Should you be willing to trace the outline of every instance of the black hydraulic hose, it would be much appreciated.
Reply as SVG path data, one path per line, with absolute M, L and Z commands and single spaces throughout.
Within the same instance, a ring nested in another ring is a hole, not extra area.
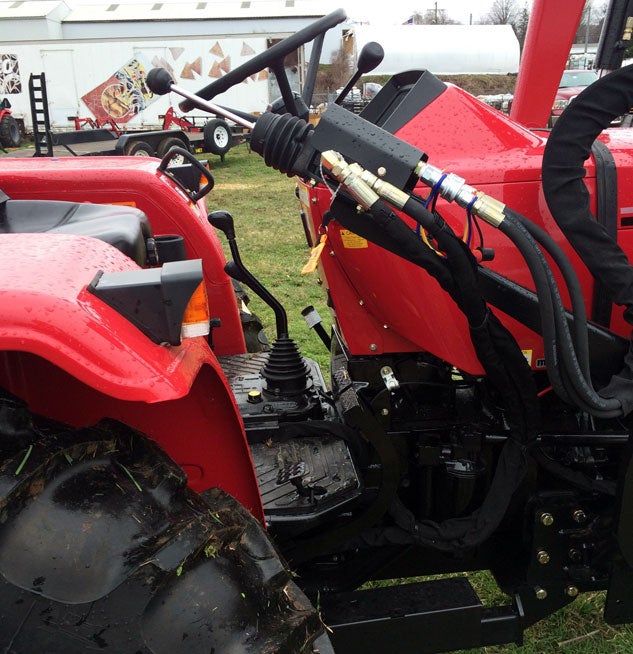
M 531 375 L 516 342 L 500 324 L 487 306 L 480 289 L 476 261 L 468 248 L 439 216 L 435 216 L 415 197 L 411 197 L 403 206 L 402 211 L 427 229 L 435 239 L 438 245 L 446 254 L 458 291 L 452 296 L 469 322 L 472 343 L 479 359 L 494 386 L 501 392 L 512 428 L 520 433 L 523 440 L 529 438 L 528 434 L 534 431 L 538 413 L 535 403 L 535 392 Z
M 590 367 L 586 310 L 583 293 L 573 265 L 555 240 L 543 229 L 514 210 L 506 207 L 504 213 L 514 220 L 520 222 L 541 247 L 550 255 L 562 274 L 570 297 L 573 320 L 574 341 L 578 359 L 586 379 L 590 379 Z
M 412 218 L 428 231 L 436 241 L 441 250 L 445 252 L 449 260 L 454 278 L 460 282 L 456 284 L 455 299 L 466 316 L 471 327 L 479 327 L 484 321 L 487 314 L 487 308 L 478 287 L 478 280 L 475 270 L 475 260 L 470 252 L 456 236 L 453 231 L 444 220 L 429 211 L 418 198 L 412 196 L 401 210 Z
M 586 173 L 583 163 L 590 157 L 592 144 L 602 131 L 609 126 L 613 119 L 628 112 L 633 105 L 633 65 L 629 65 L 604 76 L 585 89 L 570 103 L 556 123 L 549 137 L 544 153 L 542 167 L 543 190 L 547 204 L 553 217 L 568 240 L 594 276 L 610 289 L 615 303 L 626 307 L 625 318 L 633 325 L 633 269 L 625 253 L 602 225 L 596 221 L 590 210 L 589 192 L 583 180 Z
M 548 361 L 548 372 L 553 385 L 559 393 L 558 382 L 564 390 L 564 398 L 575 403 L 582 409 L 598 417 L 607 418 L 622 416 L 622 405 L 616 398 L 606 399 L 597 394 L 591 385 L 591 380 L 586 378 L 578 362 L 564 308 L 554 277 L 543 254 L 521 222 L 513 221 L 512 216 L 508 215 L 500 225 L 500 230 L 508 236 L 518 248 L 525 259 L 534 280 L 539 298 L 547 298 L 547 301 L 539 302 L 541 313 L 544 344 L 547 351 L 553 358 Z M 557 370 L 559 365 L 565 366 L 561 371 Z
M 535 284 L 537 294 L 539 298 L 539 308 L 541 319 L 541 327 L 545 356 L 548 366 L 548 375 L 555 392 L 564 400 L 570 402 L 569 395 L 560 373 L 558 358 L 559 354 L 555 324 L 554 305 L 551 288 L 537 252 L 524 237 L 517 226 L 510 217 L 506 217 L 499 228 L 514 244 L 521 253 L 527 264 Z
M 633 268 L 626 254 L 616 241 L 591 213 L 589 193 L 584 181 L 585 173 L 584 162 L 589 158 L 594 141 L 616 117 L 628 113 L 633 104 L 633 65 L 629 65 L 602 77 L 578 95 L 557 121 L 550 135 L 545 149 L 542 168 L 543 190 L 548 207 L 559 227 L 594 277 L 609 290 L 615 303 L 625 307 L 624 318 L 633 325 Z M 633 340 L 630 351 L 624 360 L 621 372 L 613 376 L 607 386 L 599 390 L 603 397 L 617 398 L 622 406 L 622 412 L 625 416 L 633 411 Z
M 593 413 L 597 410 L 603 410 L 607 407 L 591 407 L 591 401 L 591 392 L 581 383 L 584 379 L 577 362 L 558 288 L 545 258 L 521 223 L 517 223 L 507 217 L 500 226 L 500 230 L 510 238 L 526 260 L 536 286 L 541 314 L 544 343 L 548 365 L 548 372 L 553 387 L 560 393 L 558 383 L 564 388 L 562 397 L 582 409 Z M 547 298 L 547 302 L 542 302 L 542 298 Z M 548 340 L 553 333 L 553 341 Z M 588 400 L 583 399 L 583 390 L 585 396 Z

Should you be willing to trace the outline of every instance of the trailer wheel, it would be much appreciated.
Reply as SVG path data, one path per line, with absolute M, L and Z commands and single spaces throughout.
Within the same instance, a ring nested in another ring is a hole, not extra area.
M 167 137 L 160 142 L 157 151 L 157 156 L 161 159 L 174 147 L 178 147 L 188 149 L 186 144 L 181 139 L 174 137 Z M 176 156 L 171 159 L 171 164 L 176 165 L 180 165 L 185 163 L 184 157 L 182 155 Z
M 152 441 L 118 422 L 106 421 L 93 428 L 73 429 L 39 420 L 36 428 L 25 405 L 1 396 L 3 418 L 0 433 L 0 650 L 17 654 L 48 652 L 75 654 L 105 648 L 117 654 L 193 654 L 204 652 L 230 652 L 237 654 L 313 652 L 323 628 L 317 613 L 291 578 L 259 523 L 233 498 L 216 488 L 200 496 L 187 488 L 184 472 Z
M 219 119 L 213 119 L 206 122 L 203 131 L 205 149 L 212 154 L 223 155 L 232 147 L 233 141 L 232 133 L 230 128 L 226 121 Z
M 4 147 L 19 147 L 21 139 L 19 127 L 15 118 L 7 113 L 0 121 L 0 144 Z
M 125 154 L 129 156 L 140 156 L 149 157 L 154 156 L 154 150 L 147 142 L 143 141 L 133 141 L 126 146 L 125 150 Z

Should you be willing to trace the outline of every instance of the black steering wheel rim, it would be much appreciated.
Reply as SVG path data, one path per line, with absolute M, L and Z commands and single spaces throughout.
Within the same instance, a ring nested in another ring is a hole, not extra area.
M 301 46 L 313 40 L 318 36 L 345 20 L 347 16 L 343 9 L 338 9 L 314 22 L 247 61 L 197 92 L 199 96 L 206 100 L 210 100 L 254 74 L 266 68 L 280 69 L 278 64 L 282 64 L 285 57 L 296 50 Z M 178 105 L 183 112 L 191 111 L 195 106 L 190 100 L 184 100 Z

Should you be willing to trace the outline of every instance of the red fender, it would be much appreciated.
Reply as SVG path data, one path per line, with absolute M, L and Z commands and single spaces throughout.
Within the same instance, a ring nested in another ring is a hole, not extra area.
M 0 236 L 0 311 L 3 318 L 0 327 L 0 384 L 29 403 L 34 412 L 77 426 L 93 424 L 105 417 L 116 418 L 140 430 L 158 442 L 174 460 L 186 469 L 191 487 L 200 492 L 215 485 L 225 489 L 263 521 L 263 513 L 249 449 L 237 406 L 215 355 L 203 338 L 185 340 L 179 347 L 157 345 L 125 319 L 85 289 L 99 269 L 108 272 L 136 269 L 134 262 L 106 243 L 87 237 L 52 234 L 13 234 Z
M 56 200 L 133 206 L 144 212 L 150 221 L 154 235 L 179 234 L 184 237 L 188 259 L 202 259 L 211 315 L 220 319 L 221 326 L 214 330 L 214 347 L 218 355 L 244 353 L 246 350 L 239 313 L 231 280 L 224 271 L 225 257 L 217 234 L 208 222 L 205 198 L 194 205 L 167 176 L 157 171 L 158 159 L 143 157 L 67 157 L 63 158 L 4 158 L 0 172 L 0 187 L 11 199 Z

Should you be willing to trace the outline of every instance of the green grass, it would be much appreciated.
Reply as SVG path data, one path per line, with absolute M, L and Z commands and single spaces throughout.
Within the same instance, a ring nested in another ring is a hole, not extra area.
M 244 261 L 251 270 L 288 309 L 290 332 L 304 354 L 318 361 L 323 368 L 327 368 L 327 354 L 319 339 L 307 327 L 299 312 L 308 304 L 316 305 L 329 331 L 330 317 L 316 275 L 301 276 L 300 271 L 309 253 L 299 215 L 299 204 L 295 194 L 296 181 L 267 168 L 258 154 L 249 152 L 245 144 L 230 150 L 223 163 L 217 158 L 210 159 L 216 186 L 208 197 L 209 210 L 221 209 L 230 211 L 235 219 L 237 237 Z M 510 645 L 468 650 L 472 654 L 495 654 L 502 653 L 533 654 L 573 653 L 578 654 L 618 654 L 633 653 L 633 629 L 628 626 L 615 628 L 606 624 L 602 617 L 604 593 L 588 593 L 578 597 L 571 605 L 526 630 L 524 647 Z M 500 593 L 489 574 L 477 573 L 468 576 L 486 605 L 506 604 L 510 601 Z M 274 336 L 274 319 L 271 312 L 251 293 L 251 309 L 263 319 L 270 337 Z

